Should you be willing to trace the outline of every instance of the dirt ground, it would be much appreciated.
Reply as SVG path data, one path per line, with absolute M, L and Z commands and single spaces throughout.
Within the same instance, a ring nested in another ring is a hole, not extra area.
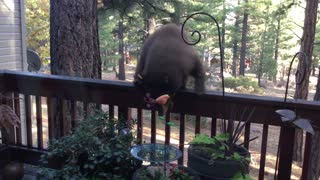
M 266 162 L 265 169 L 265 174 L 264 179 L 274 179 L 275 167 L 277 156 L 277 150 L 278 145 L 280 128 L 273 126 L 269 126 L 269 130 L 267 148 Z M 259 138 L 251 142 L 250 141 L 249 149 L 251 156 L 250 170 L 250 174 L 254 179 L 258 179 L 259 171 L 260 156 L 262 136 L 262 125 L 256 124 L 251 124 L 251 129 L 250 138 L 257 137 Z M 265 80 L 262 82 L 264 86 L 263 93 L 255 95 L 263 96 L 284 97 L 285 89 L 285 84 L 282 83 L 282 86 L 269 81 Z M 185 165 L 187 162 L 187 153 L 188 144 L 194 136 L 194 131 L 195 121 L 190 117 L 188 118 L 192 120 L 186 120 L 186 127 L 184 155 L 184 159 Z M 143 142 L 149 142 L 151 135 L 150 112 L 146 111 L 144 114 L 144 124 L 143 131 L 144 137 Z M 178 147 L 179 141 L 179 121 L 172 117 L 171 121 L 173 121 L 176 126 L 171 127 L 171 137 L 170 141 L 174 146 Z M 157 124 L 157 143 L 163 143 L 165 138 L 164 122 L 158 119 Z M 301 164 L 294 162 L 292 165 L 292 174 L 291 179 L 300 179 L 301 173 Z M 317 81 L 317 77 L 310 76 L 309 100 L 312 100 L 315 92 L 315 88 Z M 210 128 L 211 120 L 210 118 L 202 120 L 201 125 L 201 133 L 210 134 Z M 132 76 L 135 68 L 134 65 L 126 65 L 126 80 L 130 81 L 134 80 Z M 288 98 L 292 97 L 294 93 L 294 80 L 293 82 L 294 76 L 289 78 L 291 79 L 288 94 Z M 103 73 L 103 79 L 116 80 L 115 73 Z M 136 114 L 133 109 L 133 115 Z M 240 93 L 238 92 L 232 92 L 235 93 Z

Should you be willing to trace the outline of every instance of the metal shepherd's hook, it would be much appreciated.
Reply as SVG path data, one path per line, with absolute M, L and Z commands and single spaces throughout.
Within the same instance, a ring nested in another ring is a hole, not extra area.
M 181 34 L 182 38 L 186 44 L 191 45 L 195 45 L 200 42 L 201 38 L 201 36 L 200 32 L 196 30 L 192 32 L 191 36 L 194 36 L 196 33 L 198 37 L 198 40 L 194 42 L 188 42 L 184 36 L 184 27 L 187 21 L 194 16 L 199 15 L 205 15 L 210 17 L 215 23 L 217 27 L 218 31 L 219 40 L 220 56 L 220 67 L 222 83 L 222 90 L 223 98 L 225 95 L 224 81 L 224 77 L 223 68 L 224 70 L 223 63 L 224 65 L 223 58 L 224 60 L 223 56 L 222 45 L 221 39 L 220 28 L 218 23 L 216 19 L 211 15 L 207 13 L 200 12 L 192 14 L 191 15 L 187 17 L 185 21 L 183 22 L 181 30 Z
M 303 61 L 304 65 L 303 63 L 304 70 L 301 77 L 299 81 L 298 81 L 297 77 L 296 79 L 296 83 L 297 85 L 301 85 L 304 80 L 306 75 L 307 61 L 306 62 L 307 57 L 306 53 L 301 51 L 299 52 L 297 52 L 292 59 L 290 63 L 287 79 L 286 89 L 285 90 L 285 95 L 284 102 L 285 104 L 287 100 L 288 90 L 289 83 L 290 77 L 292 66 L 293 63 L 296 57 L 300 54 L 304 55 L 303 56 Z M 301 70 L 300 72 L 299 67 L 296 72 L 296 77 L 299 75 L 301 75 Z

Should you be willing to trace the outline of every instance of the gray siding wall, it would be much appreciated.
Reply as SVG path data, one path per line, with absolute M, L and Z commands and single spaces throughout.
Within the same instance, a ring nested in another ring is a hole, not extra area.
M 0 0 L 0 69 L 19 70 L 24 70 L 25 66 L 26 58 L 25 33 L 24 0 Z
M 21 71 L 26 70 L 26 44 L 25 40 L 26 36 L 25 29 L 24 0 L 0 0 L 0 69 L 16 70 Z M 22 139 L 22 143 L 26 145 L 26 127 L 24 102 L 24 98 L 21 94 L 20 109 L 21 115 L 20 117 L 21 121 Z

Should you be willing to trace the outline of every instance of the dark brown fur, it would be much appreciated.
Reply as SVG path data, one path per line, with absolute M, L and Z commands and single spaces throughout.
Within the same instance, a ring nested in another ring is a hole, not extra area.
M 204 90 L 204 74 L 203 67 L 198 56 L 192 47 L 184 42 L 181 36 L 181 28 L 174 24 L 168 24 L 163 26 L 146 39 L 142 51 L 141 56 L 136 69 L 134 80 L 135 85 L 141 88 L 146 93 L 150 93 L 151 97 L 155 98 L 163 94 L 174 94 L 177 90 L 185 88 L 186 82 L 189 75 L 193 76 L 195 79 L 195 86 L 194 88 L 197 93 L 202 93 Z

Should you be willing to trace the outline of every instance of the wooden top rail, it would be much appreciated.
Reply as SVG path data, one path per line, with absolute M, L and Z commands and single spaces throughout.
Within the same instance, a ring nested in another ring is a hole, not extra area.
M 50 97 L 60 97 L 66 99 L 87 102 L 92 102 L 102 104 L 110 104 L 127 107 L 140 108 L 148 109 L 144 105 L 142 94 L 129 82 L 102 80 L 98 80 L 52 75 L 36 74 L 32 73 L 0 70 L 0 92 L 17 92 L 23 94 Z M 301 117 L 311 119 L 316 127 L 320 127 L 320 102 L 300 100 L 291 100 L 286 104 L 283 103 L 283 98 L 265 97 L 260 96 L 232 94 L 227 93 L 223 99 L 221 92 L 208 91 L 202 95 L 198 95 L 188 90 L 177 93 L 174 99 L 174 107 L 172 112 L 176 112 L 194 115 L 198 115 L 217 118 L 222 117 L 228 118 L 230 115 L 231 107 L 236 108 L 255 107 L 251 122 L 265 124 L 281 126 L 279 115 L 275 114 L 275 110 L 284 108 L 295 109 Z

